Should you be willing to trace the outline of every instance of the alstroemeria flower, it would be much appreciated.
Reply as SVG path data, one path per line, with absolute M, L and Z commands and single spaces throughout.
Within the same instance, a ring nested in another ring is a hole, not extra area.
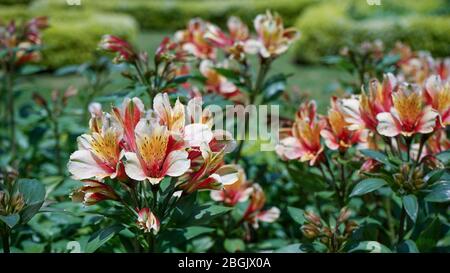
M 203 143 L 207 144 L 213 139 L 213 134 L 209 125 L 203 124 L 202 120 L 194 120 L 186 115 L 186 108 L 178 99 L 173 107 L 171 106 L 168 94 L 164 93 L 162 94 L 158 94 L 154 99 L 154 111 L 160 124 L 165 126 L 170 130 L 172 134 L 176 134 L 185 140 L 187 145 L 193 147 L 198 147 Z M 190 106 L 192 109 L 192 103 L 198 99 L 194 98 L 188 102 L 188 113 Z M 199 110 L 201 114 L 201 103 L 200 106 Z
M 189 54 L 188 52 L 182 49 L 178 43 L 171 41 L 169 37 L 165 37 L 160 44 L 157 49 L 155 53 L 155 59 L 157 63 L 164 62 L 162 61 L 171 62 L 173 61 L 178 62 L 185 62 L 188 60 Z
M 250 199 L 250 203 L 245 213 L 244 214 L 243 219 L 251 224 L 254 228 L 258 228 L 260 222 L 258 221 L 271 223 L 278 219 L 280 214 L 280 209 L 273 207 L 267 210 L 263 210 L 266 200 L 265 194 L 259 184 L 253 184 L 253 190 Z
M 442 81 L 446 81 L 449 82 L 450 80 L 450 58 L 443 58 L 445 59 L 438 60 L 436 66 L 436 72 L 439 76 Z
M 160 123 L 161 124 L 166 126 L 168 130 L 174 133 L 182 134 L 182 132 L 185 126 L 185 108 L 183 104 L 177 99 L 175 103 L 174 107 L 171 106 L 169 98 L 167 93 L 160 93 L 155 96 L 153 103 L 153 110 L 159 119 Z
M 381 85 L 377 79 L 371 81 L 368 94 L 365 93 L 364 87 L 360 96 L 342 100 L 342 104 L 345 115 L 345 121 L 349 123 L 349 130 L 355 130 L 368 129 L 373 132 L 376 132 L 376 128 L 378 124 L 376 117 L 380 112 L 389 112 L 393 104 L 392 99 L 392 92 L 397 86 L 397 80 L 393 74 L 389 73 L 384 76 L 383 82 Z
M 276 152 L 282 159 L 289 160 L 293 160 L 297 159 L 302 162 L 309 161 L 311 166 L 316 164 L 322 153 L 323 147 L 321 144 L 320 132 L 325 126 L 324 122 L 319 120 L 316 111 L 316 103 L 313 101 L 309 101 L 301 104 L 297 113 L 295 121 L 287 137 L 283 138 L 276 147 Z
M 228 54 L 233 58 L 237 60 L 243 60 L 245 56 L 244 53 L 245 41 L 247 41 L 249 37 L 249 31 L 247 26 L 237 17 L 232 16 L 227 20 L 227 25 L 229 33 L 228 35 L 223 32 L 220 28 L 214 25 L 210 24 L 207 27 L 207 31 L 204 38 L 215 46 L 221 48 Z
M 435 110 L 439 113 L 440 126 L 445 127 L 450 125 L 450 82 L 443 83 L 439 76 L 435 75 L 431 76 L 426 80 L 423 94 L 425 99 L 426 104 L 431 106 Z
M 122 138 L 122 130 L 113 121 L 109 114 L 103 114 L 101 124 L 90 122 L 96 125 L 92 127 L 93 130 L 91 134 L 84 134 L 78 137 L 78 150 L 71 155 L 68 165 L 68 169 L 74 179 L 80 180 L 93 178 L 100 179 L 107 177 L 123 179 L 124 173 L 123 165 L 120 160 L 122 156 L 121 151 L 120 142 Z
M 138 217 L 137 224 L 140 229 L 144 231 L 144 233 L 149 233 L 151 232 L 156 235 L 159 231 L 160 227 L 160 222 L 158 218 L 151 212 L 149 208 L 142 208 L 138 213 Z
M 273 14 L 269 11 L 265 13 L 257 16 L 254 21 L 254 26 L 258 36 L 258 40 L 249 40 L 246 44 L 246 51 L 249 53 L 255 53 L 255 50 L 262 58 L 272 58 L 280 55 L 287 51 L 290 45 L 299 38 L 299 32 L 293 28 L 284 28 L 282 18 L 277 13 Z
M 125 62 L 131 62 L 135 61 L 138 57 L 137 53 L 135 51 L 131 45 L 126 41 L 116 36 L 112 35 L 104 35 L 101 40 L 98 47 L 108 52 L 116 53 L 118 55 L 114 59 L 114 63 Z
M 439 114 L 430 106 L 425 106 L 423 102 L 423 98 L 418 90 L 412 90 L 403 85 L 399 90 L 393 93 L 393 106 L 389 112 L 385 112 L 377 114 L 377 119 L 379 123 L 376 130 L 382 135 L 389 137 L 394 137 L 398 135 L 402 135 L 406 137 L 410 137 L 416 133 L 427 134 L 432 132 L 436 125 L 436 120 Z
M 108 200 L 118 200 L 119 198 L 112 187 L 102 182 L 94 180 L 82 180 L 83 186 L 72 193 L 71 197 L 74 202 L 81 202 L 87 206 L 93 205 L 101 201 Z
M 214 68 L 214 64 L 209 60 L 203 60 L 200 65 L 200 72 L 206 79 L 205 87 L 208 92 L 212 92 L 220 95 L 231 100 L 235 100 L 241 97 L 241 93 L 237 86 L 230 81 L 224 76 L 218 73 Z
M 188 154 L 185 150 L 185 146 L 184 141 L 173 136 L 166 126 L 161 125 L 149 119 L 143 118 L 137 125 L 135 130 L 136 136 L 136 152 L 125 152 L 126 159 L 125 170 L 126 174 L 131 178 L 138 181 L 148 180 L 152 184 L 157 184 L 166 176 L 177 177 L 182 175 L 189 169 L 190 161 L 188 158 Z
M 214 59 L 216 55 L 215 48 L 204 38 L 207 28 L 208 23 L 199 18 L 194 18 L 189 21 L 188 25 L 186 30 L 180 30 L 175 33 L 175 41 L 181 44 L 183 50 L 188 52 L 198 58 L 203 59 Z
M 115 119 L 120 125 L 123 129 L 123 146 L 126 151 L 136 151 L 135 128 L 140 120 L 140 119 L 144 117 L 145 113 L 144 105 L 140 99 L 136 97 L 132 98 L 125 98 L 123 102 L 121 107 L 112 107 L 112 113 Z
M 447 137 L 446 131 L 443 129 L 439 129 L 434 132 L 427 141 L 426 144 L 426 150 L 425 154 L 429 154 L 433 155 L 446 151 L 450 150 L 450 141 Z
M 245 173 L 242 168 L 238 167 L 238 180 L 234 183 L 229 185 L 225 185 L 222 190 L 218 191 L 211 191 L 210 197 L 215 201 L 222 202 L 227 205 L 233 206 L 240 202 L 244 202 L 248 200 L 253 190 L 250 183 L 247 181 Z
M 225 150 L 223 149 L 218 152 L 212 152 L 208 145 L 203 145 L 200 147 L 201 153 L 201 157 L 193 158 L 190 170 L 180 177 L 179 182 L 179 187 L 187 193 L 191 193 L 197 190 L 205 189 L 218 190 L 222 189 L 224 186 L 234 184 L 238 179 L 238 171 L 235 165 L 224 165 L 224 160 Z
M 331 107 L 328 112 L 326 119 L 327 126 L 321 131 L 321 135 L 325 141 L 327 147 L 332 150 L 345 150 L 356 144 L 366 142 L 367 135 L 367 131 L 361 130 L 351 130 L 348 128 L 351 124 L 346 121 L 345 115 L 343 109 L 342 102 L 335 97 L 331 98 Z

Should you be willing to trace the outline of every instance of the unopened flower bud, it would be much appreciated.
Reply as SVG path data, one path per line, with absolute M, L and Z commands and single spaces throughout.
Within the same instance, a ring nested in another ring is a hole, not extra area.
M 315 225 L 309 224 L 305 224 L 307 225 L 303 225 L 301 229 L 306 238 L 312 239 L 316 238 L 320 233 L 320 231 Z
M 337 220 L 340 223 L 345 222 L 351 215 L 351 211 L 346 207 L 345 207 L 341 209 L 340 214 Z
M 322 225 L 320 217 L 315 214 L 314 213 L 310 211 L 306 211 L 304 214 L 306 220 L 311 223 L 319 227 Z
M 93 180 L 85 180 L 82 187 L 72 193 L 71 197 L 74 202 L 81 202 L 87 206 L 93 205 L 101 201 L 108 200 L 118 200 L 118 197 L 113 188 L 106 184 L 102 182 Z
M 158 218 L 151 212 L 149 208 L 142 208 L 138 213 L 138 217 L 137 224 L 141 230 L 142 229 L 145 233 L 153 232 L 153 234 L 157 234 L 160 228 L 160 222 Z

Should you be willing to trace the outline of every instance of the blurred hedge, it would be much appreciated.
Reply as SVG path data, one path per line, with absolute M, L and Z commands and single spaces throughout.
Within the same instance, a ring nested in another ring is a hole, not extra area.
M 134 40 L 137 35 L 138 29 L 136 21 L 131 17 L 127 15 L 112 13 L 107 13 L 78 10 L 69 10 L 65 11 L 59 10 L 58 12 L 35 9 L 31 10 L 25 6 L 12 6 L 10 7 L 0 7 L 0 16 L 4 21 L 12 19 L 19 21 L 23 21 L 35 16 L 45 15 L 49 16 L 50 22 L 50 27 L 43 32 L 43 38 L 44 44 L 42 64 L 50 68 L 55 68 L 70 64 L 79 64 L 91 60 L 102 35 L 108 33 L 118 35 L 127 39 Z
M 233 15 L 239 16 L 249 24 L 257 14 L 265 12 L 268 9 L 279 12 L 284 18 L 286 23 L 290 25 L 294 24 L 297 17 L 304 9 L 312 4 L 316 3 L 320 0 L 210 0 L 206 1 L 190 0 L 140 0 L 126 1 L 120 0 L 98 1 L 82 1 L 82 5 L 75 7 L 69 7 L 64 0 L 36 0 L 32 5 L 33 8 L 40 9 L 68 9 L 99 10 L 103 11 L 125 13 L 134 17 L 138 22 L 141 28 L 149 30 L 176 30 L 184 27 L 190 18 L 196 17 L 200 17 L 220 25 L 224 25 L 228 16 Z
M 32 2 L 34 0 L 0 0 L 0 6 L 3 5 L 11 5 L 24 4 L 28 4 Z
M 388 48 L 399 40 L 407 43 L 417 50 L 421 49 L 428 50 L 435 56 L 450 56 L 450 37 L 448 34 L 450 31 L 450 16 L 442 16 L 432 15 L 435 9 L 427 8 L 429 14 L 412 12 L 408 15 L 400 16 L 379 16 L 367 17 L 364 19 L 356 19 L 352 17 L 350 11 L 355 11 L 354 5 L 343 5 L 342 2 L 329 2 L 308 8 L 298 20 L 295 26 L 301 31 L 302 36 L 295 48 L 295 57 L 297 61 L 307 63 L 318 63 L 323 56 L 337 54 L 343 46 L 353 43 L 358 43 L 368 40 L 381 39 Z

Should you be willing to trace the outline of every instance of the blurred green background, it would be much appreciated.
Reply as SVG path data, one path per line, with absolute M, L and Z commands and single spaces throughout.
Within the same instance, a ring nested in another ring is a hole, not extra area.
M 282 15 L 287 26 L 295 26 L 301 31 L 302 37 L 292 49 L 275 63 L 275 70 L 293 74 L 289 83 L 292 90 L 300 90 L 318 101 L 320 109 L 324 108 L 339 79 L 346 76 L 342 71 L 326 66 L 321 62 L 324 56 L 336 54 L 344 45 L 370 40 L 381 39 L 388 48 L 399 40 L 408 44 L 414 49 L 427 50 L 437 57 L 450 55 L 450 0 L 428 0 L 420 1 L 398 0 L 380 0 L 380 5 L 376 5 L 377 1 L 355 0 L 203 0 L 112 0 L 106 1 L 80 0 L 80 5 L 68 5 L 77 2 L 72 0 L 0 0 L 0 20 L 5 21 L 10 19 L 21 20 L 40 15 L 49 15 L 51 26 L 44 34 L 45 46 L 43 64 L 51 71 L 61 67 L 73 64 L 79 64 L 95 59 L 94 51 L 101 36 L 106 33 L 114 34 L 133 41 L 139 48 L 153 51 L 164 36 L 171 36 L 175 30 L 183 28 L 191 17 L 200 17 L 223 27 L 229 15 L 237 15 L 250 25 L 254 17 L 268 9 L 276 11 Z M 49 74 L 41 74 L 29 78 L 28 87 L 42 92 L 56 88 L 65 88 L 68 84 L 79 85 L 83 78 L 75 76 L 59 78 Z M 126 83 L 116 79 L 109 88 L 116 90 Z

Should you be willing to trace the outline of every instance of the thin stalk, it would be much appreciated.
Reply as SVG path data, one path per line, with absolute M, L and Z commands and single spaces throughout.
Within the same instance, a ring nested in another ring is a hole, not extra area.
M 395 240 L 395 233 L 394 220 L 391 213 L 391 199 L 389 198 L 384 198 L 384 206 L 386 213 L 387 222 L 388 226 L 388 233 L 391 242 L 392 244 Z
M 252 88 L 252 92 L 250 92 L 249 101 L 250 105 L 254 104 L 255 100 L 259 94 L 260 94 L 263 83 L 268 71 L 269 71 L 272 60 L 270 59 L 264 59 L 262 58 L 260 62 L 260 66 L 254 87 Z M 245 122 L 245 130 L 244 139 L 240 140 L 238 146 L 237 150 L 236 150 L 234 162 L 236 162 L 236 163 L 240 160 L 242 151 L 244 144 L 244 140 L 246 137 L 248 133 L 249 128 L 249 115 L 246 115 Z M 251 82 L 247 81 L 250 86 L 248 87 L 251 87 Z
M 10 241 L 10 235 L 9 228 L 7 227 L 5 227 L 5 229 L 3 233 L 2 233 L 3 251 L 5 253 L 10 253 L 10 244 L 9 239 Z
M 398 234 L 398 243 L 399 243 L 403 240 L 404 234 L 404 229 L 406 217 L 406 208 L 405 210 L 404 205 L 402 205 L 402 208 L 400 216 L 400 222 Z
M 8 102 L 7 109 L 8 107 L 8 112 L 10 131 L 10 137 L 11 153 L 14 158 L 16 151 L 16 142 L 15 129 L 16 125 L 15 118 L 14 94 L 13 85 L 13 81 L 14 81 L 12 72 L 7 72 L 5 73 L 6 81 L 6 90 L 8 98 L 7 100 Z
M 56 162 L 58 170 L 58 173 L 61 177 L 63 174 L 63 169 L 61 155 L 60 133 L 59 130 L 59 124 L 57 120 L 58 119 L 52 119 L 53 123 L 53 132 L 55 140 L 55 145 L 54 150 L 55 148 L 55 154 Z

